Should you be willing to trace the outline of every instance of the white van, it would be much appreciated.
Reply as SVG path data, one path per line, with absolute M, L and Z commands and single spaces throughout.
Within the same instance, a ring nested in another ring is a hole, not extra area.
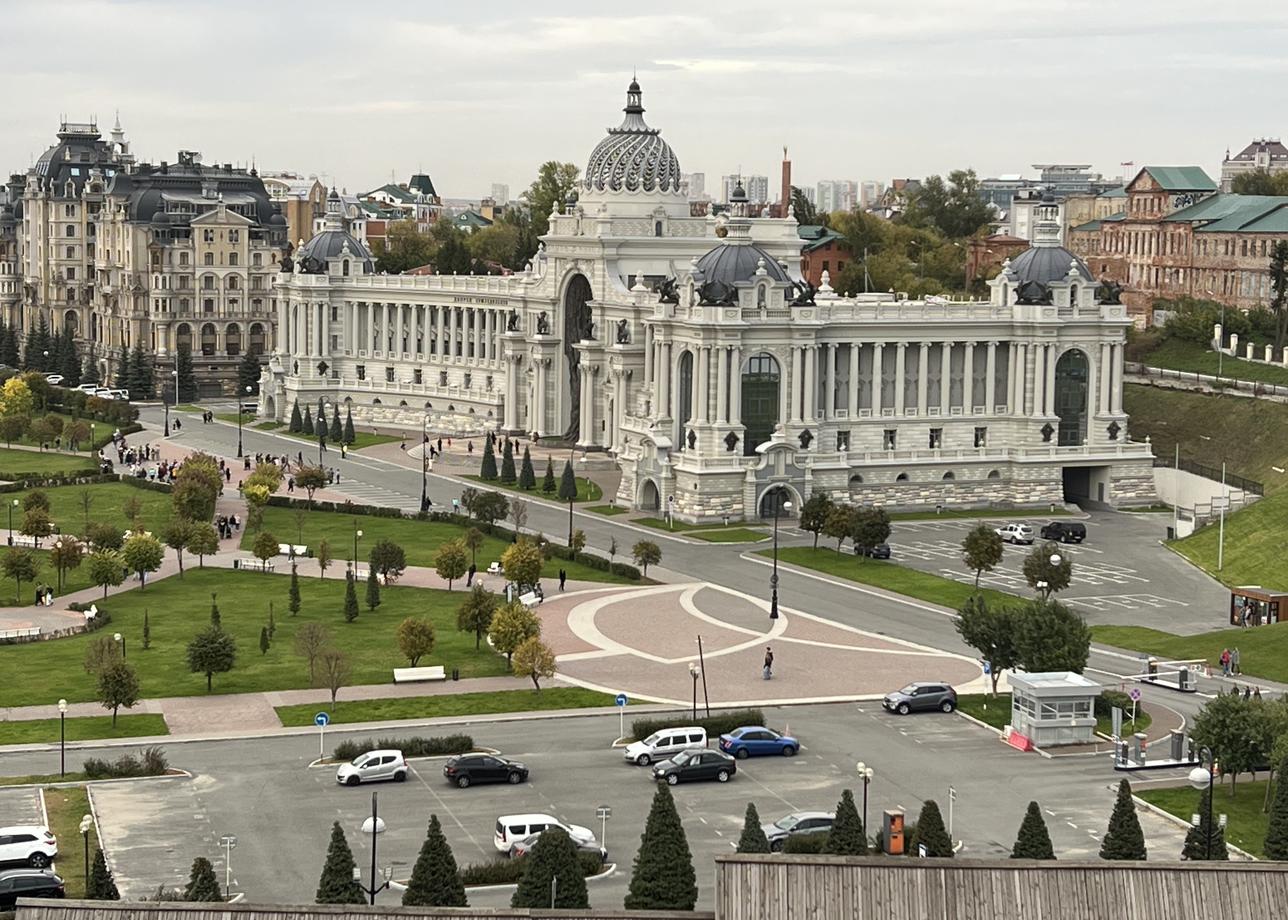
M 680 727 L 660 730 L 641 741 L 633 742 L 624 749 L 624 759 L 645 767 L 654 761 L 666 760 L 683 750 L 707 747 L 707 734 L 703 727 Z
M 596 841 L 593 831 L 585 827 L 566 823 L 548 814 L 527 814 L 505 815 L 498 818 L 495 826 L 494 845 L 497 850 L 508 855 L 516 844 L 535 834 L 539 834 L 550 827 L 559 827 L 568 833 L 578 848 L 594 848 Z

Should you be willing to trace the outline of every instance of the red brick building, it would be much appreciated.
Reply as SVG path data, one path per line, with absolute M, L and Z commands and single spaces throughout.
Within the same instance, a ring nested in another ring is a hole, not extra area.
M 823 272 L 828 272 L 834 284 L 841 270 L 852 260 L 844 236 L 826 227 L 815 225 L 798 226 L 798 234 L 802 240 L 801 263 L 801 273 L 803 278 L 816 287 L 821 285 Z
M 1013 258 L 1029 248 L 1030 244 L 1027 240 L 1001 233 L 969 240 L 966 256 L 965 279 L 967 290 L 977 279 L 988 280 L 996 275 L 1005 261 Z

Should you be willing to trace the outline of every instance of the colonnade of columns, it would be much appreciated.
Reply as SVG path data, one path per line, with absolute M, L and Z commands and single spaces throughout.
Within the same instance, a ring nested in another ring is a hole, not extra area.
M 339 307 L 340 333 L 336 350 L 355 355 L 361 351 L 393 359 L 423 359 L 429 357 L 495 363 L 500 361 L 500 337 L 504 327 L 504 312 L 498 308 L 440 305 L 346 302 Z M 283 302 L 278 305 L 279 328 L 283 331 L 284 348 L 288 354 L 305 357 L 331 357 L 333 349 L 328 338 L 331 326 L 327 303 Z
M 674 347 L 675 343 L 657 341 L 650 330 L 646 337 L 645 360 L 645 387 L 656 394 L 658 411 L 673 418 L 686 415 L 679 404 L 678 361 L 681 352 L 687 350 L 692 356 L 693 368 L 687 417 L 697 424 L 740 425 L 741 412 L 743 348 L 738 345 L 703 345 Z

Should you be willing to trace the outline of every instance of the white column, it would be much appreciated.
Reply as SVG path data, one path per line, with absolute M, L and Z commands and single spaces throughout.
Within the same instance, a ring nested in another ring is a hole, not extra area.
M 1088 363 L 1087 386 L 1085 405 L 1085 419 L 1087 428 L 1085 438 L 1087 443 L 1091 442 L 1096 425 L 1095 421 L 1097 404 L 1097 383 L 1100 364 L 1097 356 L 1089 349 L 1087 356 Z
M 536 362 L 536 388 L 534 413 L 535 417 L 532 421 L 532 429 L 539 433 L 544 433 L 545 423 L 546 387 L 547 358 L 539 358 Z
M 894 407 L 896 417 L 903 417 L 905 409 L 906 352 L 907 342 L 899 342 L 897 345 L 895 375 Z
M 645 332 L 645 344 L 644 355 L 645 359 L 644 378 L 644 387 L 649 388 L 653 387 L 654 375 L 654 350 L 656 346 L 654 339 L 654 333 L 651 325 L 646 327 Z
M 882 357 L 883 343 L 879 342 L 873 344 L 873 361 L 871 370 L 872 384 L 871 410 L 873 418 L 881 416 L 882 408 Z
M 929 343 L 924 341 L 919 344 L 919 350 L 917 400 L 918 416 L 925 418 L 928 413 L 928 381 Z
M 323 303 L 319 303 L 317 307 L 318 323 L 318 356 L 329 356 L 329 337 L 328 333 L 329 327 L 329 308 L 327 304 Z
M 940 365 L 940 416 L 950 416 L 951 400 L 951 370 L 952 342 L 941 342 Z
M 986 408 L 986 414 L 991 415 L 995 411 L 996 389 L 996 377 L 997 365 L 996 356 L 998 341 L 989 341 L 987 345 L 985 392 Z
M 819 350 L 817 345 L 805 346 L 803 358 L 805 369 L 804 420 L 805 424 L 813 424 L 817 416 L 817 399 L 818 381 L 817 374 L 818 354 Z
M 824 411 L 826 420 L 834 420 L 836 412 L 836 401 L 835 397 L 836 381 L 835 369 L 837 356 L 837 343 L 825 343 L 822 347 L 823 351 L 824 369 Z
M 728 370 L 728 348 L 724 346 L 718 346 L 715 350 L 714 355 L 717 362 L 717 389 L 715 419 L 716 424 L 725 425 L 728 419 L 728 412 L 727 408 L 729 375 Z
M 1034 392 L 1032 405 L 1034 417 L 1041 417 L 1045 409 L 1045 387 L 1046 377 L 1044 360 L 1045 352 L 1044 346 L 1040 344 L 1033 344 L 1030 349 L 1033 355 L 1032 366 L 1032 373 Z
M 975 400 L 973 376 L 975 342 L 966 342 L 964 346 L 963 377 L 963 414 L 968 416 L 973 414 Z
M 511 430 L 516 427 L 516 418 L 517 414 L 516 397 L 518 390 L 518 372 L 517 361 L 511 356 L 506 356 L 505 363 L 506 378 L 505 382 L 503 420 L 504 429 Z
M 1110 389 L 1112 413 L 1122 415 L 1123 363 L 1123 344 L 1115 344 L 1111 346 Z
M 580 390 L 581 396 L 579 404 L 579 415 L 578 424 L 580 432 L 579 442 L 584 445 L 589 445 L 593 443 L 591 428 L 591 405 L 593 397 L 591 388 L 589 368 L 583 362 L 578 368 L 580 383 Z
M 1112 374 L 1111 355 L 1112 346 L 1108 343 L 1102 343 L 1100 347 L 1099 392 L 1100 415 L 1108 415 L 1110 410 L 1111 374 Z
M 662 343 L 660 354 L 661 358 L 660 365 L 656 370 L 659 375 L 660 385 L 658 389 L 660 395 L 659 404 L 659 413 L 673 419 L 677 416 L 672 403 L 672 370 L 670 357 L 671 353 L 671 343 Z
M 395 345 L 394 349 L 397 355 L 401 357 L 405 350 L 403 346 L 404 332 L 404 305 L 400 303 L 392 306 L 395 312 Z
M 732 425 L 740 425 L 741 411 L 741 350 L 739 346 L 733 346 L 730 358 L 730 373 L 732 377 L 730 388 L 731 394 L 728 419 Z
M 1013 340 L 1008 342 L 1008 369 L 1006 395 L 1007 403 L 1007 413 L 1013 416 L 1016 412 L 1015 384 L 1017 372 L 1017 349 L 1016 344 Z
M 789 402 L 790 422 L 801 422 L 803 412 L 802 405 L 804 396 L 803 369 L 802 364 L 803 356 L 801 347 L 793 346 L 791 350 L 792 356 L 792 363 L 790 387 L 791 397 Z
M 860 346 L 858 342 L 851 342 L 849 349 L 848 409 L 849 418 L 857 420 L 859 413 L 858 403 L 859 399 L 859 352 Z
M 436 349 L 437 355 L 440 361 L 446 356 L 446 348 L 445 344 L 446 338 L 445 330 L 446 316 L 446 307 L 440 306 L 435 306 L 436 332 Z
M 1050 416 L 1055 414 L 1054 407 L 1055 399 L 1054 395 L 1055 385 L 1055 370 L 1057 351 L 1057 345 L 1052 344 L 1046 346 L 1047 378 L 1046 389 L 1045 415 Z

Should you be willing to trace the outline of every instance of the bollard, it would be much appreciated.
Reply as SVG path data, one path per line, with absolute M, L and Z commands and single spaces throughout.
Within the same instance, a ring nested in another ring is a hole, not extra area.
M 1157 678 L 1158 664 L 1157 659 L 1153 658 L 1148 659 L 1147 669 L 1148 673 L 1151 678 Z
M 1184 690 L 1189 689 L 1191 683 L 1190 670 L 1188 666 L 1182 666 L 1179 671 L 1178 678 L 1178 685 L 1179 689 Z
M 1145 733 L 1138 732 L 1133 735 L 1133 742 L 1136 753 L 1136 762 L 1140 765 L 1145 765 L 1147 758 L 1147 742 Z
M 1170 744 L 1170 755 L 1172 760 L 1179 762 L 1183 760 L 1185 738 L 1183 730 L 1175 729 L 1170 732 L 1169 738 Z

